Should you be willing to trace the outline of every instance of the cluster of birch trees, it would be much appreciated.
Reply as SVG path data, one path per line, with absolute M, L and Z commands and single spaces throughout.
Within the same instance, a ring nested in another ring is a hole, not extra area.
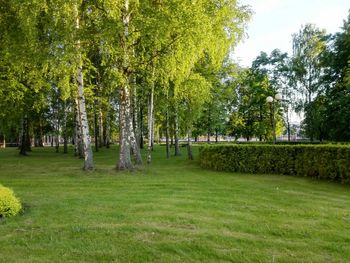
M 32 144 L 40 146 L 47 138 L 58 147 L 60 136 L 64 141 L 64 152 L 71 138 L 75 143 L 76 154 L 84 158 L 84 170 L 90 170 L 94 168 L 90 134 L 94 135 L 95 149 L 109 144 L 118 135 L 120 153 L 116 168 L 121 170 L 132 169 L 143 162 L 140 151 L 147 135 L 148 157 L 146 162 L 151 162 L 151 152 L 155 131 L 162 132 L 166 140 L 166 154 L 170 156 L 169 140 L 174 139 L 175 155 L 179 154 L 179 137 L 188 137 L 188 153 L 191 159 L 191 140 L 193 127 L 204 106 L 215 100 L 217 87 L 224 84 L 222 77 L 223 68 L 229 68 L 228 55 L 243 36 L 245 25 L 250 15 L 249 7 L 242 6 L 235 0 L 54 0 L 16 0 L 12 1 L 0 0 L 0 98 L 0 134 L 10 140 L 19 138 L 21 154 L 26 154 Z

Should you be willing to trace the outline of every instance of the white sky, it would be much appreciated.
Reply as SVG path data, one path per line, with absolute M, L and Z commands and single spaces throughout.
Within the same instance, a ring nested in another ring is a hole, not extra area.
M 260 54 L 260 51 L 264 51 L 269 54 L 273 49 L 278 48 L 282 51 L 291 54 L 292 46 L 292 34 L 298 32 L 302 25 L 308 23 L 312 23 L 330 33 L 338 32 L 343 24 L 343 20 L 347 19 L 350 2 L 349 0 L 240 0 L 240 4 L 250 5 L 254 13 L 247 30 L 249 37 L 237 46 L 232 58 L 243 66 L 251 66 L 251 62 Z

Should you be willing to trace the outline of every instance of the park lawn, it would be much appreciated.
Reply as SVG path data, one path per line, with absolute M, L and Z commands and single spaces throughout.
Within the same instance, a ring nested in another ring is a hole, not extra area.
M 69 155 L 55 154 L 53 148 L 36 149 L 27 157 L 19 157 L 16 149 L 0 149 L 0 183 L 13 189 L 24 204 L 25 210 L 21 215 L 0 221 L 0 262 L 282 262 L 350 262 L 350 186 L 301 178 L 271 175 L 252 175 L 227 173 L 203 170 L 194 162 L 187 161 L 185 156 L 166 160 L 164 147 L 159 146 L 155 150 L 153 163 L 133 173 L 113 171 L 117 157 L 117 148 L 99 150 L 95 155 L 96 171 L 88 173 L 81 172 L 82 162 Z

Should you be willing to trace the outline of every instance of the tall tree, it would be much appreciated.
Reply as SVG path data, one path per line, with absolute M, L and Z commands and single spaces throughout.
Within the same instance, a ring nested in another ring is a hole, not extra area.
M 322 81 L 322 73 L 323 73 L 321 61 L 321 54 L 326 50 L 326 34 L 325 30 L 321 30 L 314 25 L 310 24 L 307 24 L 302 27 L 298 33 L 293 35 L 293 69 L 297 87 L 303 99 L 301 101 L 301 106 L 304 111 L 308 110 L 309 120 L 312 120 L 312 114 L 315 110 L 312 108 L 311 103 L 323 86 Z M 315 136 L 312 132 L 316 128 L 309 128 L 310 133 L 307 134 L 312 141 Z M 318 122 L 311 121 L 307 124 L 312 125 Z
M 341 32 L 337 33 L 330 39 L 327 51 L 323 57 L 323 65 L 325 68 L 325 73 L 324 80 L 326 84 L 325 99 L 325 111 L 323 122 L 326 127 L 328 139 L 339 141 L 350 141 L 350 63 L 349 65 L 350 57 L 350 9 L 347 20 L 344 21 Z

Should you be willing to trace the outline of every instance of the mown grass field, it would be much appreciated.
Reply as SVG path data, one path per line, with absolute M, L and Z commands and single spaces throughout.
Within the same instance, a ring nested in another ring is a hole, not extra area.
M 200 169 L 195 162 L 188 162 L 185 157 L 165 159 L 164 147 L 157 147 L 154 153 L 154 160 L 152 164 L 132 173 L 113 171 L 117 157 L 117 149 L 104 149 L 95 154 L 96 172 L 86 173 L 81 171 L 82 162 L 69 155 L 56 154 L 52 148 L 36 149 L 27 157 L 19 157 L 16 149 L 0 149 L 0 183 L 12 188 L 25 205 L 25 210 L 20 216 L 0 221 L 0 262 L 282 262 L 350 262 L 350 186 L 301 178 L 271 175 L 253 175 L 222 173 Z

